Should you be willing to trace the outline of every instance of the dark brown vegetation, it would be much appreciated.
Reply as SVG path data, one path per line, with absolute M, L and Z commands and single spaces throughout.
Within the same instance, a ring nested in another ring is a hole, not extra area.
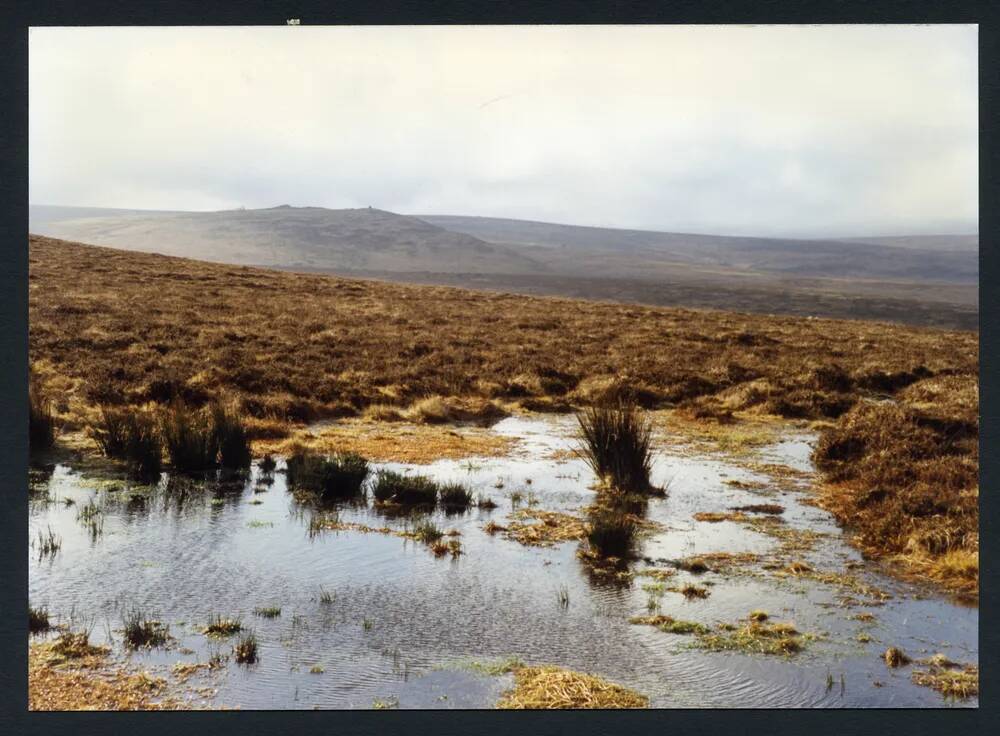
M 852 408 L 833 429 L 823 435 L 814 455 L 818 466 L 832 481 L 822 503 L 856 531 L 857 544 L 873 554 L 891 553 L 911 569 L 946 583 L 958 591 L 976 592 L 978 585 L 979 520 L 978 447 L 978 394 L 976 384 L 961 376 L 944 376 L 919 382 L 898 392 L 894 399 L 874 403 L 865 401 Z
M 311 419 L 358 415 L 375 404 L 406 408 L 434 397 L 495 412 L 497 406 L 589 406 L 625 388 L 645 407 L 696 407 L 702 414 L 734 412 L 831 421 L 817 459 L 835 482 L 821 500 L 859 533 L 859 542 L 871 551 L 896 556 L 911 569 L 971 591 L 977 587 L 978 334 L 902 327 L 895 325 L 621 305 L 392 284 L 228 266 L 86 246 L 32 236 L 30 258 L 30 349 L 35 368 L 54 404 L 55 419 L 67 433 L 98 423 L 101 401 L 120 406 L 167 405 L 178 398 L 199 407 L 224 394 L 238 400 L 252 438 L 283 437 Z M 890 531 L 883 522 L 890 511 L 901 523 Z M 930 532 L 942 528 L 950 535 L 935 540 Z
M 51 400 L 46 394 L 33 372 L 29 378 L 29 447 L 32 452 L 44 451 L 53 445 L 55 434 L 55 425 Z
M 307 452 L 298 452 L 287 459 L 287 476 L 289 486 L 299 488 L 319 494 L 325 498 L 356 498 L 364 495 L 363 484 L 369 473 L 369 465 L 363 457 L 354 453 L 341 453 L 326 457 Z

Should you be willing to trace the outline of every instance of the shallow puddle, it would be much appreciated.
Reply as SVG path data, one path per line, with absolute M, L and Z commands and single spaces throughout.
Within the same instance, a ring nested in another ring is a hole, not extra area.
M 513 509 L 530 507 L 579 514 L 594 500 L 593 476 L 582 462 L 569 456 L 574 428 L 572 416 L 546 419 L 507 418 L 492 428 L 519 441 L 511 457 L 379 465 L 462 482 L 499 505 L 450 515 L 438 510 L 430 517 L 442 529 L 461 532 L 462 556 L 436 558 L 424 545 L 395 536 L 353 531 L 309 532 L 312 509 L 293 500 L 280 467 L 268 486 L 257 468 L 235 487 L 207 486 L 179 491 L 165 479 L 153 490 L 89 479 L 61 465 L 36 490 L 30 513 L 31 538 L 50 528 L 62 541 L 54 557 L 31 551 L 30 602 L 47 606 L 59 622 L 90 628 L 92 642 L 112 641 L 118 654 L 165 676 L 176 662 L 207 662 L 213 653 L 229 654 L 233 642 L 200 633 L 211 615 L 240 616 L 260 641 L 259 663 L 193 674 L 186 688 L 212 688 L 209 706 L 245 708 L 492 707 L 512 677 L 485 673 L 481 665 L 513 657 L 597 674 L 647 694 L 653 707 L 894 707 L 976 705 L 978 700 L 951 701 L 910 681 L 912 666 L 889 670 L 880 655 L 889 646 L 900 647 L 915 659 L 940 652 L 961 663 L 978 663 L 978 611 L 880 574 L 850 547 L 828 513 L 804 503 L 811 478 L 810 435 L 791 433 L 742 463 L 660 447 L 652 480 L 668 489 L 667 497 L 650 501 L 647 517 L 661 526 L 642 541 L 643 557 L 630 570 L 673 569 L 671 561 L 706 554 L 714 571 L 695 574 L 677 570 L 659 585 L 648 575 L 614 582 L 593 575 L 577 555 L 578 541 L 533 548 L 482 530 L 489 521 L 504 525 Z M 818 637 L 789 657 L 702 651 L 693 635 L 669 634 L 628 620 L 646 612 L 652 598 L 662 614 L 711 626 L 744 618 L 755 608 Z M 171 627 L 172 647 L 128 654 L 121 648 L 121 613 L 136 605 Z M 759 521 L 767 515 L 747 513 L 744 521 L 695 522 L 693 515 L 765 503 L 783 506 L 782 522 Z M 342 506 L 340 520 L 402 529 L 412 520 L 384 515 L 369 507 Z M 691 582 L 706 588 L 710 596 L 691 600 L 665 589 Z M 77 518 L 91 500 L 101 509 L 99 531 Z M 811 575 L 785 575 L 782 569 L 790 560 L 810 566 Z M 757 558 L 713 562 L 713 553 L 744 553 Z M 281 607 L 277 618 L 254 616 L 257 607 Z

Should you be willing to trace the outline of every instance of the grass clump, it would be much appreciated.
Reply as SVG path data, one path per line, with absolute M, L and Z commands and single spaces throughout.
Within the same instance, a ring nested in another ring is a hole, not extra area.
M 683 559 L 676 563 L 677 568 L 694 574 L 701 574 L 709 571 L 710 568 L 707 562 L 701 557 L 693 557 L 689 558 Z
M 623 709 L 648 707 L 648 698 L 634 691 L 595 676 L 553 666 L 523 667 L 514 668 L 515 685 L 513 689 L 505 693 L 496 706 L 501 709 Z
M 672 591 L 680 593 L 687 599 L 703 599 L 709 597 L 709 592 L 707 588 L 698 586 L 691 584 L 686 584 L 682 586 L 674 588 L 670 588 Z
M 410 506 L 435 506 L 437 499 L 437 485 L 429 477 L 418 475 L 407 475 L 388 470 L 380 470 L 376 476 L 373 488 L 373 496 L 379 503 L 393 503 Z
M 598 513 L 593 515 L 587 533 L 586 537 L 592 551 L 600 557 L 607 558 L 613 557 L 624 559 L 633 555 L 638 528 L 634 521 L 625 515 L 613 513 Z
M 473 497 L 470 491 L 466 487 L 459 483 L 448 483 L 439 486 L 439 499 L 442 506 L 447 510 L 461 511 L 466 509 L 473 503 Z
M 211 408 L 211 417 L 214 442 L 218 449 L 218 462 L 221 467 L 229 469 L 244 469 L 249 467 L 251 462 L 251 454 L 248 430 L 240 416 L 232 405 L 228 406 L 220 402 L 214 402 Z
M 711 651 L 734 651 L 770 655 L 792 655 L 804 649 L 804 640 L 792 624 L 785 623 L 757 621 L 749 619 L 739 626 L 728 626 L 718 633 L 708 633 L 699 635 L 699 647 Z
M 167 643 L 170 637 L 168 627 L 156 620 L 152 619 L 139 609 L 135 608 L 126 613 L 123 619 L 123 639 L 127 647 L 133 649 L 159 647 Z
M 289 485 L 319 494 L 326 499 L 341 499 L 356 498 L 364 495 L 364 482 L 370 471 L 367 460 L 356 453 L 339 453 L 326 457 L 307 452 L 300 452 L 291 456 L 287 462 L 287 476 Z
M 264 618 L 276 618 L 280 616 L 282 611 L 281 607 L 255 607 L 253 610 L 254 615 Z
M 62 540 L 49 526 L 46 532 L 39 530 L 38 533 L 37 541 L 33 541 L 32 545 L 38 550 L 40 560 L 46 557 L 53 557 L 58 553 L 61 548 Z
M 233 656 L 236 662 L 242 664 L 255 664 L 258 660 L 258 641 L 254 633 L 251 631 L 240 636 L 233 647 Z
M 109 650 L 105 647 L 91 645 L 89 641 L 89 633 L 85 631 L 79 632 L 66 632 L 60 635 L 51 646 L 52 652 L 63 659 L 78 659 L 90 656 L 106 654 Z
M 620 401 L 605 403 L 588 408 L 577 416 L 580 432 L 581 444 L 576 452 L 591 468 L 603 484 L 618 491 L 643 493 L 651 491 L 650 477 L 652 461 L 652 430 L 650 421 L 633 405 Z
M 277 463 L 271 454 L 266 454 L 259 463 L 259 469 L 264 474 L 270 474 L 275 471 Z
M 29 403 L 29 449 L 32 453 L 49 449 L 53 446 L 55 439 L 55 420 L 51 401 L 45 392 L 37 376 L 32 371 L 29 375 L 28 395 Z
M 102 452 L 106 457 L 124 460 L 129 466 L 134 475 L 142 479 L 152 479 L 158 476 L 162 468 L 163 444 L 154 419 L 147 413 L 137 410 L 103 404 L 100 408 L 100 418 L 96 426 L 91 427 L 91 435 Z
M 887 666 L 891 668 L 897 668 L 908 664 L 911 662 L 911 658 L 901 649 L 897 647 L 890 647 L 884 653 L 883 658 Z
M 210 419 L 204 411 L 195 411 L 182 402 L 175 401 L 162 419 L 162 429 L 164 441 L 171 464 L 176 471 L 184 473 L 200 473 L 214 468 L 217 462 L 218 448 L 218 440 Z
M 956 669 L 960 666 L 950 662 L 946 665 L 932 665 L 928 670 L 915 670 L 910 677 L 915 684 L 932 688 L 946 697 L 961 699 L 978 696 L 979 692 L 979 674 L 978 667 L 969 665 Z
M 442 531 L 435 525 L 432 522 L 426 521 L 416 525 L 411 533 L 413 538 L 425 544 L 431 545 L 440 541 L 444 535 Z
M 45 632 L 50 630 L 51 626 L 48 610 L 46 607 L 33 607 L 29 605 L 28 610 L 28 625 L 29 633 L 34 634 Z
M 710 628 L 700 623 L 674 619 L 669 616 L 658 614 L 657 615 L 632 617 L 629 621 L 633 624 L 649 625 L 667 633 L 682 634 L 706 634 L 710 633 Z
M 233 618 L 216 614 L 210 618 L 208 624 L 202 629 L 203 633 L 212 636 L 230 636 L 243 630 L 242 622 L 239 617 Z

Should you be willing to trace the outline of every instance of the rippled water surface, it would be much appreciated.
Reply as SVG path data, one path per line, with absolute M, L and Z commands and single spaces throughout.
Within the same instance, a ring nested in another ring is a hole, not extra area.
M 808 504 L 810 436 L 793 434 L 758 452 L 759 468 L 781 465 L 794 471 L 782 480 L 724 461 L 661 448 L 653 480 L 670 488 L 667 497 L 651 501 L 647 516 L 663 526 L 643 542 L 641 569 L 692 555 L 724 551 L 769 555 L 781 540 L 736 522 L 697 522 L 692 514 L 763 502 L 782 504 L 786 527 L 820 535 L 798 558 L 823 571 L 847 571 L 892 596 L 882 601 L 813 579 L 783 577 L 762 569 L 746 574 L 676 572 L 667 585 L 691 581 L 709 588 L 710 597 L 689 602 L 675 592 L 661 594 L 661 613 L 709 625 L 736 621 L 755 608 L 821 637 L 791 658 L 694 649 L 695 638 L 628 623 L 630 617 L 647 613 L 647 576 L 619 585 L 593 578 L 577 555 L 578 542 L 531 548 L 482 530 L 487 521 L 506 523 L 515 491 L 540 509 L 576 512 L 593 502 L 592 475 L 583 463 L 558 452 L 571 446 L 572 420 L 509 418 L 493 429 L 521 440 L 511 457 L 438 462 L 424 466 L 385 465 L 465 483 L 498 503 L 498 509 L 431 516 L 440 528 L 459 530 L 464 555 L 436 558 L 425 546 L 399 537 L 352 531 L 309 532 L 310 510 L 288 494 L 281 466 L 268 486 L 257 468 L 245 482 L 178 491 L 164 480 L 155 490 L 90 479 L 66 466 L 57 465 L 31 504 L 31 536 L 50 527 L 63 541 L 57 555 L 40 559 L 32 550 L 29 597 L 33 605 L 45 605 L 64 623 L 92 627 L 92 641 L 112 640 L 116 652 L 143 667 L 164 673 L 176 662 L 205 662 L 214 653 L 228 654 L 232 643 L 199 633 L 211 615 L 241 616 L 261 642 L 259 663 L 195 675 L 188 685 L 213 689 L 208 706 L 252 708 L 369 708 L 378 702 L 412 708 L 491 707 L 511 681 L 510 676 L 492 676 L 473 665 L 512 657 L 598 674 L 647 694 L 655 707 L 892 707 L 977 705 L 976 699 L 954 702 L 910 681 L 911 668 L 887 669 L 880 656 L 887 646 L 899 646 L 916 658 L 939 652 L 965 664 L 978 662 L 978 611 L 884 576 L 861 561 L 827 513 Z M 125 654 L 120 641 L 121 612 L 136 604 L 168 625 L 175 640 L 171 648 Z M 340 519 L 402 529 L 407 520 L 386 517 L 367 507 L 341 507 Z M 91 499 L 100 507 L 101 531 L 95 535 L 77 516 Z M 282 615 L 268 620 L 254 615 L 254 607 L 280 606 Z M 875 616 L 868 622 L 851 618 L 865 611 Z M 568 591 L 569 606 L 560 604 L 558 591 Z

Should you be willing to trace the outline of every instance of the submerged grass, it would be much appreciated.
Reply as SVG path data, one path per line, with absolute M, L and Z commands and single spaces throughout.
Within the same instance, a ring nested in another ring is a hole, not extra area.
M 738 625 L 722 626 L 720 632 L 699 634 L 698 646 L 709 651 L 738 651 L 746 653 L 773 655 L 792 655 L 804 649 L 805 637 L 799 633 L 792 624 L 749 619 Z
M 230 636 L 243 630 L 242 620 L 238 617 L 226 617 L 220 614 L 215 614 L 210 618 L 208 624 L 201 630 L 206 635 L 221 637 Z
M 629 622 L 633 624 L 648 625 L 653 626 L 666 633 L 683 634 L 701 634 L 706 635 L 710 633 L 711 629 L 703 624 L 699 623 L 675 619 L 666 615 L 659 614 L 657 615 L 632 617 Z
M 978 696 L 979 692 L 979 670 L 977 666 L 971 665 L 962 666 L 950 662 L 946 665 L 931 665 L 927 670 L 915 670 L 911 676 L 912 681 L 919 685 L 929 687 L 939 692 L 946 697 L 961 699 Z
M 258 641 L 253 631 L 249 631 L 241 635 L 233 646 L 233 655 L 235 662 L 242 664 L 255 664 L 258 660 Z

